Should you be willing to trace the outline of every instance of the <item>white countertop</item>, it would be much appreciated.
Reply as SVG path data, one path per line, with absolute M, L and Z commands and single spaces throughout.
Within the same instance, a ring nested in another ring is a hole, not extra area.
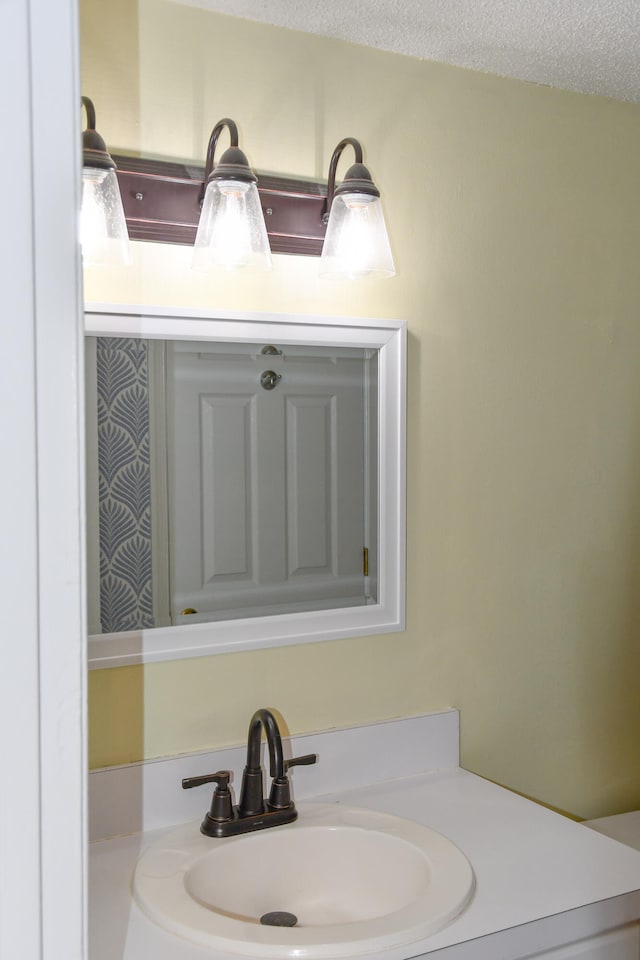
M 435 953 L 443 960 L 510 960 L 591 935 L 640 918 L 640 852 L 585 827 L 455 766 L 411 777 L 385 781 L 315 798 L 322 801 L 342 802 L 414 819 L 444 834 L 464 852 L 475 870 L 476 890 L 469 907 L 447 927 L 418 944 L 385 952 L 385 960 L 398 960 Z M 155 831 L 92 843 L 90 861 L 90 960 L 210 960 L 216 954 L 164 932 L 140 913 L 130 896 L 131 877 L 141 850 L 161 832 Z M 298 803 L 300 819 L 304 818 L 304 800 Z M 202 813 L 208 803 L 202 796 Z

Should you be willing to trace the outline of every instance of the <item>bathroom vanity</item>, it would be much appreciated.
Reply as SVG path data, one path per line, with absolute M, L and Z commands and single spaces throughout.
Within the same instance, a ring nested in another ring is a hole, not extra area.
M 452 842 L 471 864 L 475 888 L 466 906 L 436 933 L 380 951 L 355 944 L 345 956 L 360 956 L 375 960 L 401 960 L 424 956 L 447 960 L 517 960 L 536 957 L 559 960 L 640 960 L 640 853 L 458 767 L 458 713 L 453 711 L 294 738 L 289 743 L 294 756 L 317 753 L 318 764 L 296 770 L 292 777 L 300 825 L 317 810 L 317 802 L 399 817 L 425 825 Z M 209 801 L 206 791 L 182 791 L 181 779 L 224 768 L 235 771 L 237 783 L 244 759 L 244 746 L 209 753 L 98 771 L 90 776 L 90 803 L 92 828 L 90 898 L 90 960 L 202 960 L 230 956 L 167 932 L 143 914 L 132 898 L 132 877 L 141 854 L 177 825 L 191 822 L 195 838 Z M 291 827 L 272 827 L 265 835 Z M 205 837 L 207 843 L 227 842 Z

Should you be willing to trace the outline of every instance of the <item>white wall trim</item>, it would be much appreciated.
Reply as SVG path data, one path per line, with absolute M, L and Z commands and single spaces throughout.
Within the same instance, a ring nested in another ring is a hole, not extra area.
M 80 177 L 80 111 L 77 6 L 75 0 L 5 0 L 0 6 L 0 109 L 6 141 L 12 147 L 0 159 L 3 182 L 12 184 L 5 197 L 5 228 L 0 241 L 3 312 L 0 335 L 5 361 L 1 410 L 2 434 L 10 458 L 2 473 L 2 592 L 4 669 L 0 674 L 0 731 L 5 782 L 1 795 L 0 955 L 25 960 L 83 960 L 86 956 L 86 800 L 84 570 L 82 539 L 81 281 L 77 235 Z
M 6 359 L 1 381 L 0 428 L 5 447 L 17 468 L 2 471 L 0 504 L 2 531 L 0 590 L 3 633 L 3 668 L 0 672 L 0 735 L 6 786 L 0 793 L 0 956 L 35 960 L 41 956 L 40 841 L 40 764 L 38 678 L 37 508 L 35 430 L 35 321 L 33 297 L 33 241 L 31 183 L 32 146 L 29 60 L 30 42 L 28 4 L 14 1 L 0 6 L 0 106 L 4 136 L 13 149 L 0 152 L 0 172 L 3 182 L 13 184 L 4 197 L 3 214 L 11 228 L 0 231 L 0 273 L 3 297 L 0 342 Z

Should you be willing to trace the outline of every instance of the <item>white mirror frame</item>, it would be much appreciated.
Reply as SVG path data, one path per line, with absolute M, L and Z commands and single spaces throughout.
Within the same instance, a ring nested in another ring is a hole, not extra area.
M 406 322 L 397 320 L 218 312 L 187 309 L 90 304 L 85 307 L 85 334 L 91 336 L 131 336 L 152 339 L 182 339 L 316 345 L 324 344 L 379 349 L 379 427 L 378 460 L 379 492 L 379 602 L 370 605 L 165 627 L 89 637 L 89 668 L 103 668 L 185 658 L 400 631 L 404 629 L 405 606 L 406 358 Z

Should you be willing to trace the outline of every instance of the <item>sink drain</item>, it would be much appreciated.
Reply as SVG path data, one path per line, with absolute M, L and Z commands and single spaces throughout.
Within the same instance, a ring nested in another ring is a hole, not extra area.
M 260 924 L 265 925 L 284 927 L 294 927 L 297 923 L 297 916 L 291 913 L 284 911 L 274 911 L 266 913 L 260 917 Z

